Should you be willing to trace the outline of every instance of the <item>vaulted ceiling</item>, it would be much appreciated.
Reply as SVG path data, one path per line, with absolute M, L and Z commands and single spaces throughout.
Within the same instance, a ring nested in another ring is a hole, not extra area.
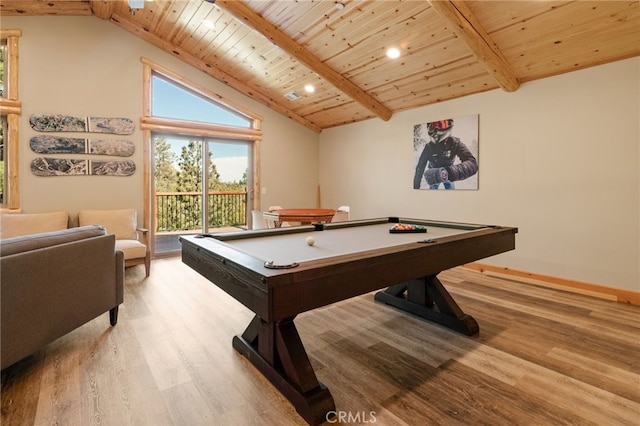
M 41 0 L 19 1 L 3 0 L 0 4 L 0 15 L 93 15 L 119 26 L 275 110 L 316 131 L 376 117 L 386 121 L 396 112 L 494 89 L 513 92 L 526 82 L 640 55 L 640 1 L 505 1 L 289 0 L 219 0 L 215 2 L 199 0 L 146 0 L 140 9 L 132 9 L 128 0 Z M 393 47 L 400 49 L 398 59 L 387 58 L 386 51 Z M 314 85 L 314 93 L 305 92 L 305 85 Z

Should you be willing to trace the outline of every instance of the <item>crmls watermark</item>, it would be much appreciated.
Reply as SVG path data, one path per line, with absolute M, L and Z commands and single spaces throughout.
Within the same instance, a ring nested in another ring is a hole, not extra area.
M 361 423 L 376 423 L 376 411 L 368 411 L 370 412 L 362 411 L 353 412 L 349 411 L 329 411 L 325 416 L 327 423 Z

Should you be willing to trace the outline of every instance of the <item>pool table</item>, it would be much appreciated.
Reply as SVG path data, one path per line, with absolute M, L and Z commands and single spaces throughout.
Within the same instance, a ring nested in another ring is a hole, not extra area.
M 437 274 L 444 270 L 514 249 L 517 228 L 391 217 L 284 228 L 189 236 L 182 236 L 182 261 L 250 309 L 256 315 L 242 334 L 233 338 L 232 346 L 250 361 L 293 405 L 301 416 L 311 425 L 322 424 L 335 409 L 335 404 L 329 390 L 317 379 L 294 323 L 297 314 L 376 290 L 375 300 L 392 306 L 467 335 L 478 334 L 479 328 L 475 319 L 464 313 L 438 279 Z M 391 232 L 399 223 L 413 226 L 412 232 Z M 313 237 L 314 242 L 307 242 L 307 237 Z

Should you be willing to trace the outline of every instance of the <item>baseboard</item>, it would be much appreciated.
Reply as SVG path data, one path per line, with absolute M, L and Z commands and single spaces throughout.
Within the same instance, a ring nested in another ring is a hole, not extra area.
M 473 262 L 474 263 L 465 264 L 464 267 L 478 271 L 487 275 L 508 279 L 525 283 L 563 290 L 627 304 L 640 306 L 640 292 L 588 283 L 572 280 L 521 271 L 508 268 Z

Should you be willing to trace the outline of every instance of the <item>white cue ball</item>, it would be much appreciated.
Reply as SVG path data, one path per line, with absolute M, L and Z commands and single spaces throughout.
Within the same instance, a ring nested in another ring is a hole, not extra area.
M 309 246 L 313 246 L 315 242 L 314 238 L 310 236 L 306 238 L 306 242 Z

